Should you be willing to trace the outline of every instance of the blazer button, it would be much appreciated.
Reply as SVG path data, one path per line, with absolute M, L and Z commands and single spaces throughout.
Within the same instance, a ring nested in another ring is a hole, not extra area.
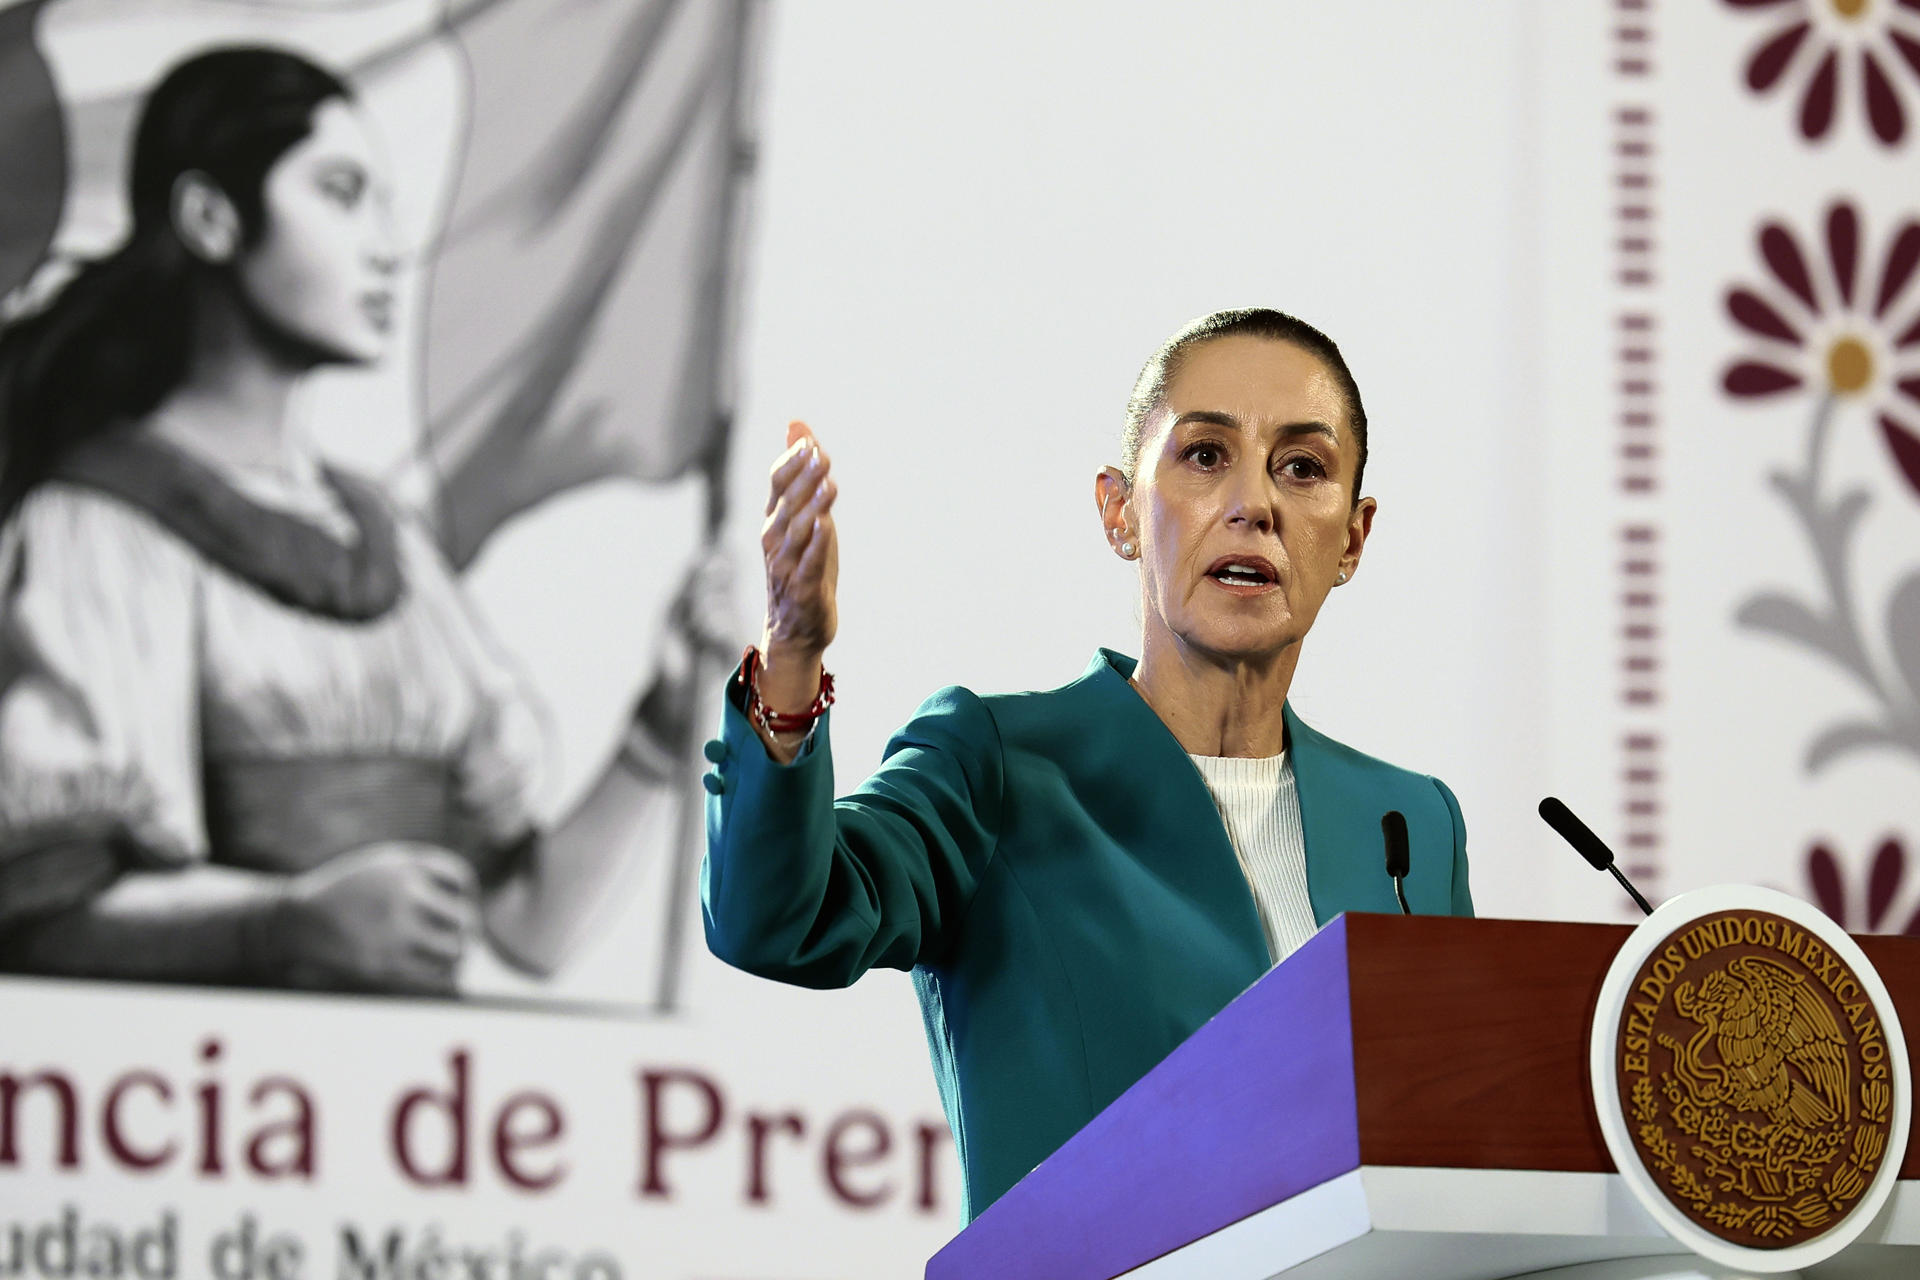
M 710 763 L 721 764 L 726 760 L 727 752 L 724 743 L 718 739 L 711 739 L 704 744 L 703 751 L 704 756 Z
M 702 784 L 709 793 L 715 795 L 721 794 L 724 788 L 724 782 L 718 773 L 708 772 L 702 775 Z

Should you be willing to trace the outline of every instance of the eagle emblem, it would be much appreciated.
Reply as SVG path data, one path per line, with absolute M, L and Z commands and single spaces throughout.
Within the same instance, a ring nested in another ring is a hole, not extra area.
M 1672 1206 L 1718 1238 L 1747 1248 L 1774 1249 L 1824 1235 L 1850 1214 L 1882 1166 L 1891 1129 L 1884 1031 L 1854 972 L 1805 927 L 1771 913 L 1741 911 L 1700 916 L 1670 936 L 1638 966 L 1622 1011 L 1613 1053 L 1619 1098 L 1635 1154 Z
M 1681 982 L 1674 991 L 1674 1010 L 1701 1027 L 1684 1045 L 1667 1042 L 1673 1050 L 1673 1073 L 1696 1107 L 1730 1107 L 1735 1112 L 1764 1114 L 1773 1126 L 1794 1126 L 1806 1130 L 1829 1127 L 1850 1118 L 1847 1044 L 1835 1015 L 1804 977 L 1771 960 L 1750 955 L 1738 957 L 1705 977 L 1696 993 L 1691 983 Z M 1711 1044 L 1719 1062 L 1705 1061 L 1705 1049 Z

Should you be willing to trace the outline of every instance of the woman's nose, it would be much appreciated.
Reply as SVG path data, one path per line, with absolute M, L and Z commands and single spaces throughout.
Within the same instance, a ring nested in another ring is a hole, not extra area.
M 1263 473 L 1249 473 L 1238 480 L 1232 493 L 1226 519 L 1230 526 L 1249 526 L 1262 533 L 1272 532 L 1276 525 L 1276 512 L 1271 489 Z
M 393 276 L 399 272 L 411 256 L 403 245 L 391 209 L 381 208 L 368 231 L 368 240 L 364 259 L 369 268 L 383 276 Z

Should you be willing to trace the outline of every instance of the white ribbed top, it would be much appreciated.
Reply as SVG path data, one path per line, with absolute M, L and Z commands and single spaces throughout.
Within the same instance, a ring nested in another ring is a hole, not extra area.
M 1294 775 L 1287 752 L 1273 757 L 1253 758 L 1190 756 L 1209 789 L 1255 900 L 1273 962 L 1284 959 L 1318 931 L 1307 885 L 1304 837 Z

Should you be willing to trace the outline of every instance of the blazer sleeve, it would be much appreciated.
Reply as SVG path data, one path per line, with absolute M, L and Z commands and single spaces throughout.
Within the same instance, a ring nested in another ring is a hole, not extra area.
M 720 736 L 707 750 L 716 767 L 707 777 L 707 849 L 701 882 L 705 932 L 711 951 L 738 968 L 805 987 L 845 987 L 874 966 L 904 969 L 937 961 L 950 946 L 995 851 L 1004 793 L 1003 755 L 996 726 L 983 701 L 966 689 L 948 688 L 933 695 L 889 742 L 880 768 L 849 796 L 834 800 L 829 715 L 821 717 L 800 756 L 785 766 L 771 759 L 743 712 L 736 675 L 729 685 Z
M 1457 799 L 1444 782 L 1434 777 L 1433 782 L 1440 794 L 1450 815 L 1452 842 L 1451 889 L 1451 915 L 1471 917 L 1475 914 L 1469 886 L 1469 876 L 1464 819 Z

